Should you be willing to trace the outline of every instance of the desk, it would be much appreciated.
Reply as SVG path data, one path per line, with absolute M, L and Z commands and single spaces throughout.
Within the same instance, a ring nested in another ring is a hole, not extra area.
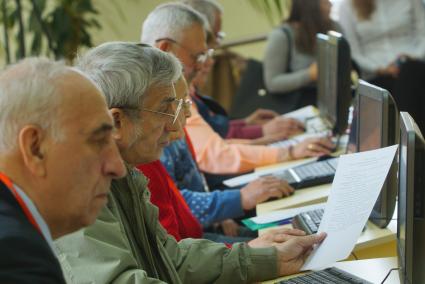
M 317 159 L 318 158 L 314 157 L 312 158 L 308 158 L 295 160 L 274 164 L 255 168 L 254 172 L 261 174 L 265 174 L 275 172 L 276 170 L 283 169 L 281 170 L 288 168 L 298 166 L 298 165 L 310 162 L 317 160 Z
M 355 256 L 359 259 L 396 256 L 396 243 L 397 221 L 393 219 L 386 228 L 382 229 L 378 227 L 368 220 L 365 231 L 361 233 L 354 249 Z M 257 205 L 257 215 L 260 216 L 267 213 L 281 209 L 299 207 L 307 205 L 326 201 L 326 200 L 332 185 L 329 184 L 325 185 L 299 190 L 292 196 L 274 201 L 264 203 Z M 264 229 L 259 231 L 260 235 L 272 228 Z M 292 225 L 284 225 L 289 227 Z
M 382 258 L 372 259 L 353 261 L 349 261 L 339 262 L 333 265 L 333 266 L 338 268 L 369 281 L 373 283 L 381 283 L 382 281 L 391 269 L 398 267 L 397 259 L 395 256 L 390 258 Z M 398 273 L 398 271 L 392 271 L 387 279 L 386 278 L 385 284 L 400 284 Z M 277 281 L 293 278 L 298 275 L 293 275 L 291 276 L 284 277 L 269 281 L 263 282 L 263 284 L 271 284 Z
M 392 257 L 397 255 L 396 250 L 396 237 L 397 225 L 396 221 L 391 221 L 387 228 L 382 229 L 378 227 L 369 221 L 368 221 L 365 231 L 361 233 L 353 250 L 353 255 L 350 255 L 348 259 L 354 259 L 354 256 L 359 259 L 363 259 L 381 257 Z M 259 231 L 259 235 L 263 234 L 269 230 L 275 228 L 267 228 Z M 289 225 L 285 225 L 282 228 L 286 227 L 289 228 L 293 226 Z
M 322 202 L 326 202 L 330 192 L 331 184 L 326 184 L 297 190 L 294 194 L 288 197 L 277 200 L 262 203 L 257 205 L 256 208 L 257 215 L 259 215 L 278 210 L 283 209 L 298 207 L 309 205 Z

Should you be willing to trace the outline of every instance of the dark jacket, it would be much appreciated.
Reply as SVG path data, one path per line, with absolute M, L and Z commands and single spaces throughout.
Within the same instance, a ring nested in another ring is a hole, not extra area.
M 45 239 L 28 220 L 21 208 L 9 190 L 4 184 L 0 182 L 0 283 L 12 283 L 16 284 L 23 283 L 41 283 L 45 284 L 54 283 L 65 283 L 60 265 L 58 261 Z

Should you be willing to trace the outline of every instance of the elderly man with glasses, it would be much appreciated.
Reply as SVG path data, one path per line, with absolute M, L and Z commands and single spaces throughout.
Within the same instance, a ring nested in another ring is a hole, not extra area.
M 257 167 L 310 156 L 319 156 L 325 154 L 329 154 L 334 146 L 329 139 L 323 138 L 308 139 L 292 147 L 284 148 L 275 148 L 264 146 L 246 145 L 250 142 L 240 143 L 232 143 L 221 138 L 206 122 L 201 116 L 196 107 L 192 105 L 192 117 L 188 119 L 186 129 L 192 141 L 200 169 L 205 172 L 215 174 L 234 174 L 250 171 Z M 203 58 L 207 52 L 206 33 L 210 28 L 204 16 L 187 5 L 178 3 L 168 3 L 156 7 L 147 17 L 143 23 L 141 37 L 141 43 L 154 45 L 164 51 L 172 53 L 182 62 L 185 78 L 189 83 L 201 69 L 203 65 L 198 58 Z M 311 144 L 315 147 L 307 147 Z
M 244 243 L 235 244 L 231 249 L 223 245 L 204 240 L 185 239 L 177 243 L 173 237 L 169 236 L 158 222 L 158 210 L 149 201 L 146 178 L 132 166 L 158 159 L 161 150 L 168 142 L 172 133 L 178 130 L 177 110 L 173 85 L 181 75 L 181 67 L 177 60 L 172 56 L 156 49 L 129 43 L 107 43 L 91 50 L 78 61 L 78 68 L 91 78 L 103 90 L 116 126 L 115 138 L 122 156 L 128 164 L 128 175 L 124 178 L 113 182 L 108 204 L 94 225 L 61 239 L 56 242 L 57 250 L 68 283 L 214 283 L 253 282 L 297 272 L 313 245 L 323 240 L 324 235 L 298 236 L 284 234 L 268 235 L 268 239 L 260 239 L 255 245 L 262 248 L 253 248 Z

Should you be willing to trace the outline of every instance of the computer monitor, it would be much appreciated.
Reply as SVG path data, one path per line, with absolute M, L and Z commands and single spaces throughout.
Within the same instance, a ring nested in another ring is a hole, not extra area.
M 333 132 L 340 135 L 344 133 L 347 127 L 348 113 L 352 99 L 351 84 L 351 58 L 349 45 L 345 38 L 339 33 L 330 30 L 327 35 L 323 34 L 317 34 L 317 43 L 318 51 L 317 55 L 318 71 L 318 100 L 317 102 L 320 113 L 330 123 L 333 128 Z
M 410 115 L 405 112 L 400 112 L 400 137 L 399 160 L 398 216 L 397 235 L 397 245 L 399 269 L 399 274 L 401 283 L 425 283 L 425 213 L 424 215 L 425 195 L 424 193 L 425 187 L 424 175 L 425 171 L 425 141 L 418 127 Z
M 356 129 L 350 129 L 355 132 L 357 141 L 353 144 L 348 146 L 359 152 L 377 149 L 400 143 L 398 130 L 399 126 L 398 119 L 398 111 L 395 103 L 392 97 L 387 90 L 378 87 L 361 80 L 360 80 L 355 101 L 353 123 L 355 120 L 355 125 Z M 386 227 L 391 220 L 394 213 L 397 193 L 397 162 L 394 161 L 378 198 L 374 206 L 369 220 L 378 226 L 382 228 Z

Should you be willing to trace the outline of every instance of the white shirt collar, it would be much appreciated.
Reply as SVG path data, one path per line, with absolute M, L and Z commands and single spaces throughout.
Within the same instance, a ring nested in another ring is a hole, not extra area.
M 53 252 L 54 252 L 54 246 L 51 234 L 49 229 L 45 221 L 37 209 L 35 205 L 31 200 L 25 193 L 24 191 L 15 184 L 14 185 L 16 191 L 22 199 L 25 204 L 34 218 L 36 222 L 40 229 L 43 236 L 49 245 Z

